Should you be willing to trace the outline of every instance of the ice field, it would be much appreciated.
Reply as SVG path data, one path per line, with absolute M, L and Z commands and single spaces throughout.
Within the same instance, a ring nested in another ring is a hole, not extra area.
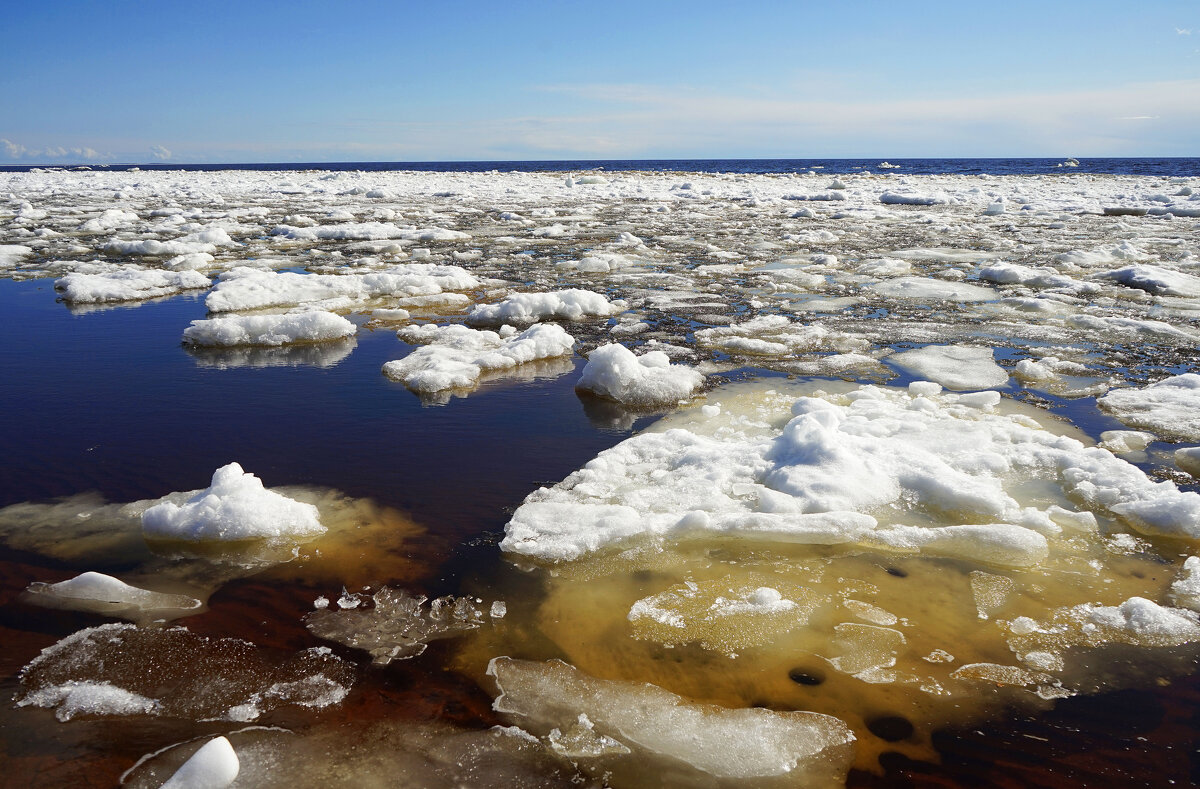
M 9 647 L 0 731 L 22 781 L 51 787 L 78 768 L 126 786 L 889 786 L 903 768 L 938 777 L 947 732 L 1024 731 L 1089 700 L 1193 693 L 1200 610 L 1200 178 L 1115 175 L 910 175 L 890 164 L 884 173 L 47 171 L 0 173 L 0 257 L 14 371 L 4 390 L 10 415 L 45 397 L 55 446 L 108 417 L 88 410 L 85 382 L 57 385 L 77 367 L 153 429 L 127 438 L 99 478 L 83 455 L 39 449 L 34 427 L 19 428 L 0 517 L 1 630 Z M 1137 768 L 1071 768 L 1045 785 L 1164 784 L 1200 776 L 1200 759 L 1153 733 L 1124 744 Z M 40 325 L 95 351 L 99 362 L 21 356 L 22 334 Z M 1086 730 L 1062 746 L 1066 763 L 1091 747 Z M 208 463 L 202 476 L 171 477 L 192 454 Z

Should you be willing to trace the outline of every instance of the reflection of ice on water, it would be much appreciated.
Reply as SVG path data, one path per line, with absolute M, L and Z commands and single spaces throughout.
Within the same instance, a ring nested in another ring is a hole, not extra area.
M 217 349 L 190 345 L 184 346 L 199 367 L 220 369 L 301 366 L 324 368 L 333 367 L 349 356 L 357 346 L 357 340 L 353 337 L 340 340 L 321 343 L 303 344 L 264 348 L 252 347 Z

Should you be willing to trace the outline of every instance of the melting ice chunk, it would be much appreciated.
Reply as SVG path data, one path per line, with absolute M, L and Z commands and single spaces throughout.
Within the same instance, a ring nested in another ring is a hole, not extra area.
M 1189 373 L 1170 377 L 1141 389 L 1115 389 L 1097 401 L 1100 406 L 1113 414 L 1125 424 L 1154 431 L 1169 437 L 1178 437 L 1188 441 L 1200 440 L 1200 374 Z
M 805 712 L 776 712 L 759 708 L 733 709 L 694 703 L 651 684 L 600 680 L 587 675 L 562 661 L 537 662 L 501 657 L 490 661 L 487 674 L 495 679 L 500 692 L 493 708 L 535 729 L 573 730 L 584 715 L 590 723 L 589 730 L 645 755 L 664 757 L 714 777 L 752 780 L 784 775 L 813 786 L 841 779 L 849 765 L 854 737 L 842 721 L 827 715 Z
M 518 334 L 510 327 L 504 327 L 500 333 L 458 325 L 440 326 L 428 324 L 401 329 L 398 334 L 405 342 L 429 344 L 410 353 L 406 358 L 385 363 L 382 370 L 388 377 L 401 381 L 411 390 L 421 393 L 434 393 L 449 389 L 475 387 L 483 376 L 511 374 L 523 365 L 571 355 L 576 341 L 558 324 L 537 324 Z M 573 365 L 569 363 L 555 368 L 559 373 L 572 369 Z
M 74 578 L 54 584 L 34 583 L 29 586 L 25 599 L 38 605 L 107 614 L 137 620 L 145 618 L 149 615 L 165 616 L 182 614 L 200 607 L 201 601 L 185 595 L 161 593 L 129 585 L 111 576 L 96 572 L 86 572 Z
M 686 365 L 671 365 L 666 352 L 652 351 L 638 357 L 622 345 L 611 344 L 595 349 L 590 355 L 576 388 L 628 405 L 649 407 L 676 403 L 691 396 L 704 383 L 704 374 Z
M 305 618 L 306 626 L 313 635 L 367 651 L 377 665 L 385 665 L 394 660 L 410 658 L 422 654 L 430 641 L 452 637 L 479 627 L 485 621 L 483 613 L 467 598 L 440 597 L 425 605 L 427 599 L 423 596 L 415 596 L 401 589 L 392 589 L 386 586 L 379 589 L 370 599 L 372 604 L 364 607 L 362 597 L 354 596 L 350 605 L 339 600 L 342 610 L 320 607 Z M 491 608 L 492 617 L 502 617 L 506 611 L 503 603 L 499 602 Z
M 211 487 L 198 492 L 181 505 L 167 500 L 146 510 L 142 516 L 143 531 L 147 536 L 162 539 L 231 541 L 290 536 L 307 536 L 325 532 L 316 507 L 265 489 L 261 481 L 252 474 L 244 472 L 239 464 L 231 463 L 214 471 Z
M 162 785 L 162 789 L 223 789 L 233 783 L 239 773 L 240 765 L 237 755 L 229 741 L 224 737 L 216 737 L 204 745 L 190 758 Z

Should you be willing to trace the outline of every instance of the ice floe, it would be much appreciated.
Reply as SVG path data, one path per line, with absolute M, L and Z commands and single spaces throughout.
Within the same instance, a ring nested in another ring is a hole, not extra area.
M 114 577 L 101 573 L 89 571 L 67 580 L 51 584 L 36 582 L 27 589 L 25 599 L 35 604 L 49 607 L 85 611 L 121 617 L 140 622 L 155 619 L 172 618 L 193 612 L 202 605 L 201 601 L 186 595 L 157 592 L 127 584 Z
M 321 708 L 342 702 L 354 681 L 353 665 L 319 648 L 304 650 L 276 663 L 258 653 L 254 645 L 238 639 L 201 637 L 181 627 L 143 628 L 130 624 L 109 624 L 78 631 L 46 649 L 23 669 L 16 705 L 52 708 L 61 721 L 77 717 L 147 715 L 201 720 L 254 721 L 276 707 L 287 705 Z
M 1200 440 L 1200 374 L 1188 373 L 1164 379 L 1143 388 L 1116 388 L 1098 400 L 1098 404 L 1128 425 L 1153 431 L 1165 437 L 1175 437 L 1190 441 Z
M 196 493 L 180 504 L 168 500 L 147 509 L 141 515 L 143 530 L 147 536 L 155 539 L 197 541 L 204 540 L 233 541 L 311 535 L 324 532 L 316 507 L 265 489 L 259 477 L 244 471 L 238 463 L 231 463 L 214 471 L 211 486 Z
M 455 324 L 444 326 L 426 324 L 402 328 L 397 334 L 406 342 L 423 345 L 402 359 L 388 362 L 383 367 L 384 374 L 403 383 L 417 393 L 431 394 L 450 389 L 469 389 L 477 385 L 482 378 L 520 372 L 521 366 L 542 361 L 570 357 L 576 341 L 558 324 L 537 324 L 519 333 L 511 326 L 501 327 L 500 331 L 478 330 Z M 569 362 L 564 368 L 571 369 Z M 555 368 L 560 373 L 566 370 Z
M 916 377 L 935 382 L 950 389 L 961 390 L 979 390 L 1003 386 L 1008 382 L 1009 374 L 995 362 L 993 349 L 965 346 L 926 346 L 922 348 L 897 353 L 888 357 L 888 362 L 909 371 Z
M 601 294 L 581 289 L 572 289 L 561 291 L 542 293 L 516 293 L 495 304 L 478 305 L 468 316 L 468 323 L 491 325 L 506 323 L 526 324 L 554 318 L 581 320 L 588 317 L 606 317 L 621 311 L 624 305 L 612 303 Z
M 665 761 L 667 776 L 683 767 L 717 779 L 766 780 L 782 775 L 810 786 L 836 785 L 848 767 L 853 735 L 839 719 L 809 712 L 778 712 L 761 709 L 729 709 L 691 703 L 677 695 L 648 684 L 608 681 L 591 677 L 560 661 L 540 663 L 502 657 L 492 660 L 487 671 L 500 690 L 494 709 L 539 732 L 556 727 L 560 732 L 586 720 L 587 728 L 625 747 Z
M 358 329 L 352 322 L 332 312 L 309 310 L 301 312 L 273 315 L 232 316 L 193 321 L 183 332 L 183 343 L 206 347 L 257 346 L 277 346 L 299 343 L 325 342 L 353 336 Z
M 104 273 L 70 273 L 54 282 L 64 301 L 83 304 L 134 301 L 172 295 L 186 290 L 207 289 L 212 283 L 206 276 L 194 271 L 168 271 L 131 267 Z
M 651 407 L 676 404 L 689 398 L 702 386 L 705 378 L 701 372 L 685 365 L 671 364 L 669 356 L 661 351 L 650 351 L 638 357 L 621 344 L 609 344 L 593 350 L 588 357 L 588 361 L 576 386 L 580 390 L 633 407 Z

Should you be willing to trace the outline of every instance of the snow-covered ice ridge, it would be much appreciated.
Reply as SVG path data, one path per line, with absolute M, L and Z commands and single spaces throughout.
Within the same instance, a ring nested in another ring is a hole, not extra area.
M 842 176 L 636 172 L 570 177 L 568 173 L 290 172 L 93 172 L 0 173 L 0 274 L 15 278 L 52 277 L 68 305 L 128 303 L 180 293 L 202 294 L 211 312 L 315 310 L 399 320 L 526 326 L 537 321 L 579 321 L 571 330 L 582 354 L 615 340 L 637 352 L 676 348 L 675 361 L 707 362 L 706 373 L 747 363 L 803 374 L 890 377 L 897 369 L 883 359 L 900 343 L 1014 347 L 1011 360 L 1077 365 L 1065 378 L 1046 365 L 1020 380 L 1060 394 L 1100 394 L 1134 365 L 1151 380 L 1200 340 L 1194 297 L 1200 293 L 1200 179 L 1082 174 L 1039 176 L 860 174 Z M 270 344 L 315 341 L 312 334 L 270 331 Z M 222 325 L 222 343 L 240 333 Z

